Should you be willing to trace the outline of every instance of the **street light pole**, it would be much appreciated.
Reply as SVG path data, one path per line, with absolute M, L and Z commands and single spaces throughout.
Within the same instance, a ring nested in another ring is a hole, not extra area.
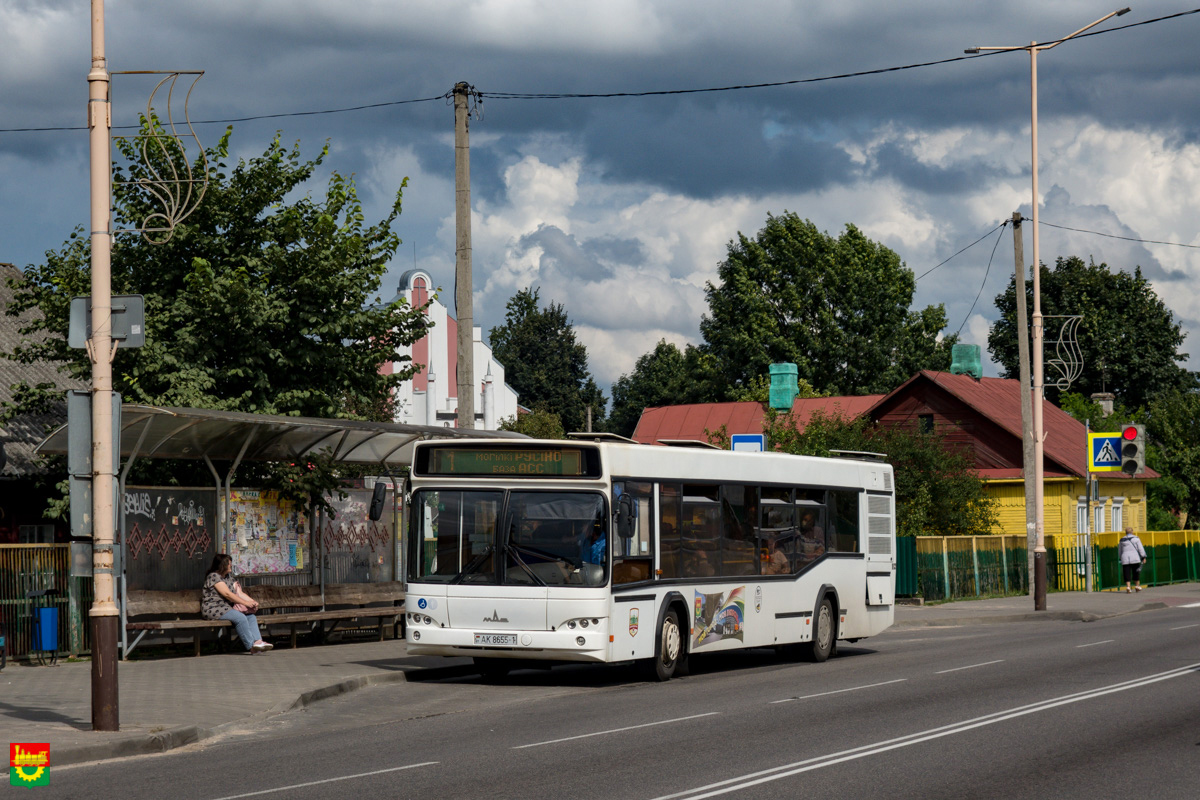
M 1055 42 L 1039 45 L 1035 40 L 1027 46 L 997 47 L 980 47 L 965 49 L 964 53 L 973 54 L 988 51 L 1028 50 L 1030 55 L 1031 81 L 1032 232 L 1033 326 L 1033 385 L 1034 475 L 1035 529 L 1036 541 L 1034 551 L 1034 594 L 1035 610 L 1046 610 L 1046 564 L 1044 494 L 1044 443 L 1045 439 L 1043 414 L 1044 392 L 1044 331 L 1040 292 L 1040 263 L 1038 210 L 1039 206 L 1038 171 L 1038 139 L 1037 56 L 1039 51 L 1050 49 L 1109 19 L 1130 12 L 1129 7 L 1112 12 Z
M 90 611 L 92 660 L 91 679 L 93 731 L 118 731 L 119 713 L 116 651 L 119 615 L 114 592 L 114 486 L 112 416 L 111 257 L 111 219 L 110 80 L 105 53 L 103 0 L 91 0 L 92 59 L 88 78 L 89 89 L 88 116 L 90 160 L 91 338 L 88 346 L 92 364 L 93 502 L 93 564 L 94 602 Z

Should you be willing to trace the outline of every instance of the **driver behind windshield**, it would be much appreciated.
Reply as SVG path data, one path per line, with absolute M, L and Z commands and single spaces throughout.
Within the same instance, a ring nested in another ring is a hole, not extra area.
M 606 562 L 607 546 L 603 528 L 599 520 L 593 522 L 592 527 L 581 543 L 581 562 L 604 566 Z

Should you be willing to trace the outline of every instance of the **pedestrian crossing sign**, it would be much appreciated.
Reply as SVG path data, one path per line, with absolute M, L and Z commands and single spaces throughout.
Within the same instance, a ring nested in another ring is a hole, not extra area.
M 1122 439 L 1120 434 L 1104 433 L 1088 433 L 1089 449 L 1089 472 L 1121 471 L 1121 456 Z

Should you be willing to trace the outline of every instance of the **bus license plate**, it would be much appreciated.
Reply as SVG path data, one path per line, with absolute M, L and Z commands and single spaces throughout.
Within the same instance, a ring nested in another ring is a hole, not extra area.
M 517 646 L 517 634 L 484 633 L 474 633 L 474 644 L 485 646 Z

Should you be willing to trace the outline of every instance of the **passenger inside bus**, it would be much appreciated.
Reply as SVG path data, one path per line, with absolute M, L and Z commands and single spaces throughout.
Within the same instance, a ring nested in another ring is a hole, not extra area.
M 801 520 L 799 528 L 801 547 L 801 555 L 806 562 L 811 561 L 823 554 L 826 548 L 825 534 L 823 528 L 817 524 L 817 517 L 814 511 L 806 509 L 801 512 Z
M 787 556 L 779 544 L 777 536 L 770 536 L 767 541 L 767 546 L 762 557 L 762 564 L 763 574 L 772 575 L 787 574 L 791 571 Z

